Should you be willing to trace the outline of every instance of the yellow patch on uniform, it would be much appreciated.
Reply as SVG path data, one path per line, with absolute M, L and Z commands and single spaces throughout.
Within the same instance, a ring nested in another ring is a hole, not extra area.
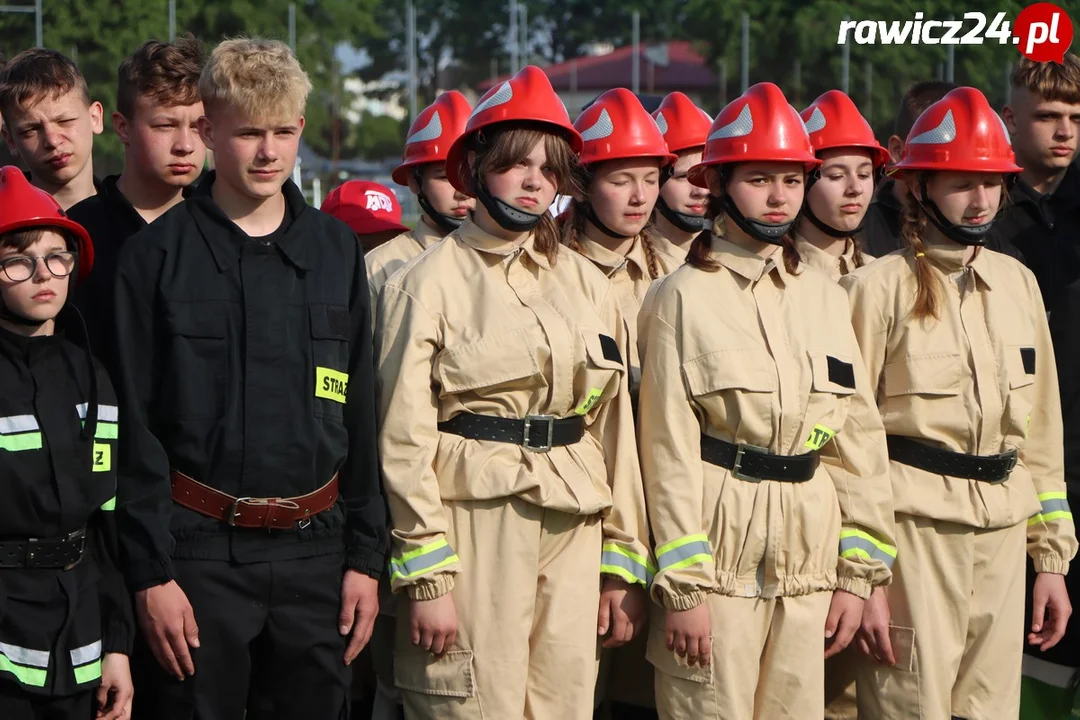
M 1024 437 L 1027 439 L 1030 433 L 1030 428 L 1031 416 L 1032 415 L 1028 414 L 1026 420 L 1025 433 Z
M 93 461 L 92 468 L 93 472 L 107 472 L 111 470 L 112 462 L 111 454 L 112 446 L 106 443 L 94 443 L 93 448 Z
M 316 382 L 315 393 L 316 397 L 332 400 L 344 404 L 346 400 L 349 376 L 336 370 L 322 367 L 316 367 Z
M 812 430 L 809 438 L 805 443 L 804 447 L 812 451 L 818 451 L 823 447 L 835 436 L 836 432 L 822 425 L 816 424 Z
M 575 413 L 579 415 L 585 415 L 591 410 L 602 395 L 602 391 L 598 388 L 591 388 L 583 402 L 575 409 Z

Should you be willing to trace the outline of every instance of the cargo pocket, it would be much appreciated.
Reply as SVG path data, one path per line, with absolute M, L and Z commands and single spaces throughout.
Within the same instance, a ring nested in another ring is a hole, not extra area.
M 227 316 L 223 314 L 220 303 L 170 303 L 167 307 L 167 331 L 170 336 L 171 352 L 163 354 L 167 368 L 163 375 L 173 380 L 165 391 L 173 391 L 168 401 L 160 404 L 168 409 L 168 415 L 178 420 L 184 420 L 223 416 L 225 407 L 229 358 L 227 341 Z
M 897 664 L 885 666 L 873 661 L 866 661 L 857 665 L 858 681 L 858 700 L 860 716 L 888 718 L 923 718 L 919 666 L 915 642 L 915 629 L 890 624 L 890 639 Z
M 18 571 L 2 571 L 0 575 L 0 681 L 11 681 L 34 692 L 46 686 L 57 660 L 51 651 L 55 639 L 60 633 L 68 608 L 68 603 L 61 593 L 53 576 L 34 577 Z
M 938 354 L 906 357 L 902 360 L 885 365 L 883 372 L 885 395 L 891 397 L 907 395 L 954 396 L 960 395 L 963 363 L 960 354 Z
M 778 379 L 773 358 L 764 350 L 753 348 L 740 348 L 703 354 L 683 364 L 682 369 L 688 390 L 698 404 L 705 408 L 714 426 L 729 428 L 737 435 L 744 424 L 743 418 L 756 429 L 772 428 L 773 422 L 773 395 L 778 389 Z
M 716 695 L 717 688 L 713 675 L 714 660 L 710 657 L 710 663 L 707 667 L 689 666 L 685 659 L 666 647 L 666 628 L 664 611 L 651 612 L 646 658 L 656 670 L 655 684 L 657 707 L 661 717 L 683 719 L 710 718 L 718 720 L 722 717 Z M 715 638 L 711 638 L 711 644 L 715 642 Z
M 472 651 L 453 649 L 437 660 L 431 653 L 410 649 L 394 653 L 394 681 L 397 688 L 402 691 L 408 717 L 469 718 L 484 718 L 475 676 Z
M 855 367 L 851 358 L 844 355 L 821 351 L 808 351 L 812 373 L 812 392 L 809 399 L 806 415 L 808 421 L 814 423 L 800 452 L 820 450 L 843 428 L 847 417 L 848 399 L 856 393 Z
M 621 376 L 627 369 L 627 359 L 613 337 L 602 332 L 589 329 L 582 329 L 581 334 L 585 349 L 585 375 L 583 379 L 575 379 L 574 413 L 582 415 L 586 414 L 600 403 L 608 400 L 617 395 Z
M 316 304 L 308 307 L 309 314 L 314 376 L 315 416 L 321 418 L 342 419 L 348 388 L 350 315 L 347 307 L 343 306 Z

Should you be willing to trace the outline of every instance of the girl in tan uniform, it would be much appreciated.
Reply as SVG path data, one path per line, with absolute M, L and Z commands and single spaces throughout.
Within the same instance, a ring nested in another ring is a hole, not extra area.
M 653 217 L 653 240 L 662 275 L 669 274 L 684 263 L 692 241 L 707 225 L 706 213 L 709 197 L 707 189 L 695 185 L 688 180 L 688 170 L 700 162 L 712 119 L 682 92 L 674 92 L 665 97 L 653 115 L 670 152 L 676 154 L 676 161 L 663 171 L 664 177 Z
M 390 278 L 381 293 L 379 353 L 380 450 L 392 521 L 391 581 L 407 599 L 399 615 L 395 677 L 410 718 L 591 718 L 599 635 L 628 642 L 644 621 L 645 587 L 652 575 L 627 377 L 624 321 L 611 284 L 591 263 L 560 245 L 555 220 L 547 211 L 557 191 L 568 191 L 581 141 L 545 74 L 531 65 L 483 95 L 446 161 L 453 187 L 478 197 L 477 209 L 459 229 Z
M 821 167 L 809 175 L 802 212 L 794 234 L 795 243 L 802 262 L 822 272 L 834 281 L 874 259 L 861 252 L 856 238 L 873 194 L 875 179 L 888 161 L 888 151 L 877 143 L 872 130 L 849 97 L 840 91 L 832 90 L 822 95 L 801 113 Z M 853 720 L 857 717 L 855 671 L 861 660 L 855 647 L 849 647 L 826 662 L 826 719 L 831 720 Z
M 853 323 L 887 431 L 899 553 L 892 585 L 867 602 L 866 617 L 892 618 L 889 636 L 864 639 L 879 660 L 891 653 L 894 664 L 864 662 L 858 670 L 859 715 L 870 718 L 979 719 L 1017 718 L 1019 711 L 1025 587 L 1025 543 L 1038 574 L 1029 642 L 1047 649 L 1061 639 L 1070 610 L 1063 579 L 1077 546 L 1063 478 L 1062 422 L 1054 357 L 1041 296 L 1032 273 L 1012 258 L 981 248 L 1002 200 L 1004 174 L 1019 171 L 1004 125 L 978 89 L 956 88 L 918 117 L 896 169 L 910 190 L 902 234 L 908 246 L 840 279 L 851 300 Z
M 871 589 L 888 581 L 895 552 L 884 434 L 851 327 L 844 292 L 820 273 L 802 269 L 788 233 L 802 203 L 805 173 L 819 166 L 802 121 L 775 85 L 761 82 L 724 109 L 713 124 L 702 163 L 691 170 L 691 182 L 706 184 L 725 208 L 711 230 L 696 237 L 686 265 L 654 284 L 641 316 L 643 373 L 640 397 L 639 444 L 658 570 L 650 592 L 662 609 L 650 624 L 648 655 L 655 666 L 658 707 L 662 718 L 808 719 L 824 715 L 824 656 L 840 651 L 852 640 Z
M 584 141 L 579 168 L 580 189 L 574 193 L 574 199 L 561 216 L 563 243 L 588 259 L 610 279 L 619 300 L 627 327 L 625 346 L 620 348 L 629 361 L 631 395 L 636 399 L 640 370 L 637 354 L 637 314 L 651 282 L 661 275 L 661 268 L 653 242 L 649 222 L 659 194 L 662 170 L 674 161 L 655 122 L 634 94 L 625 88 L 617 88 L 603 94 L 578 117 L 574 124 Z
M 794 237 L 802 262 L 824 272 L 835 280 L 875 259 L 862 252 L 856 239 L 873 196 L 875 179 L 889 159 L 888 151 L 877 143 L 872 130 L 849 97 L 837 89 L 823 94 L 801 113 L 817 156 L 824 164 L 808 179 L 803 210 Z
M 460 226 L 469 210 L 475 207 L 475 199 L 451 186 L 447 176 L 446 159 L 450 146 L 464 131 L 471 109 L 467 99 L 459 91 L 448 91 L 441 95 L 418 115 L 410 127 L 404 150 L 403 162 L 392 172 L 393 182 L 408 187 L 416 196 L 422 213 L 414 229 L 404 233 L 368 253 L 365 257 L 373 309 L 377 307 L 378 291 L 397 270 Z

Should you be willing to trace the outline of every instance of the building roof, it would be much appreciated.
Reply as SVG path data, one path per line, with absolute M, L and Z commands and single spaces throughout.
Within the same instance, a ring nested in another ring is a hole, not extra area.
M 639 46 L 639 86 L 642 92 L 666 93 L 677 90 L 688 92 L 715 90 L 718 86 L 719 78 L 703 57 L 687 41 L 673 41 L 664 43 Z M 616 87 L 631 87 L 633 76 L 633 45 L 618 48 L 607 54 L 582 57 L 543 68 L 557 92 L 594 90 L 600 92 Z M 477 89 L 482 93 L 491 87 L 508 79 L 509 74 L 480 82 Z

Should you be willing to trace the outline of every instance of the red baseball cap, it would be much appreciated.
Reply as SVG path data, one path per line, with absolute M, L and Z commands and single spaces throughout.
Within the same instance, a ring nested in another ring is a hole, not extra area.
M 359 180 L 350 180 L 332 190 L 325 199 L 320 209 L 346 223 L 359 235 L 395 230 L 402 232 L 410 232 L 410 228 L 402 223 L 402 209 L 393 191 L 384 185 L 375 182 Z

